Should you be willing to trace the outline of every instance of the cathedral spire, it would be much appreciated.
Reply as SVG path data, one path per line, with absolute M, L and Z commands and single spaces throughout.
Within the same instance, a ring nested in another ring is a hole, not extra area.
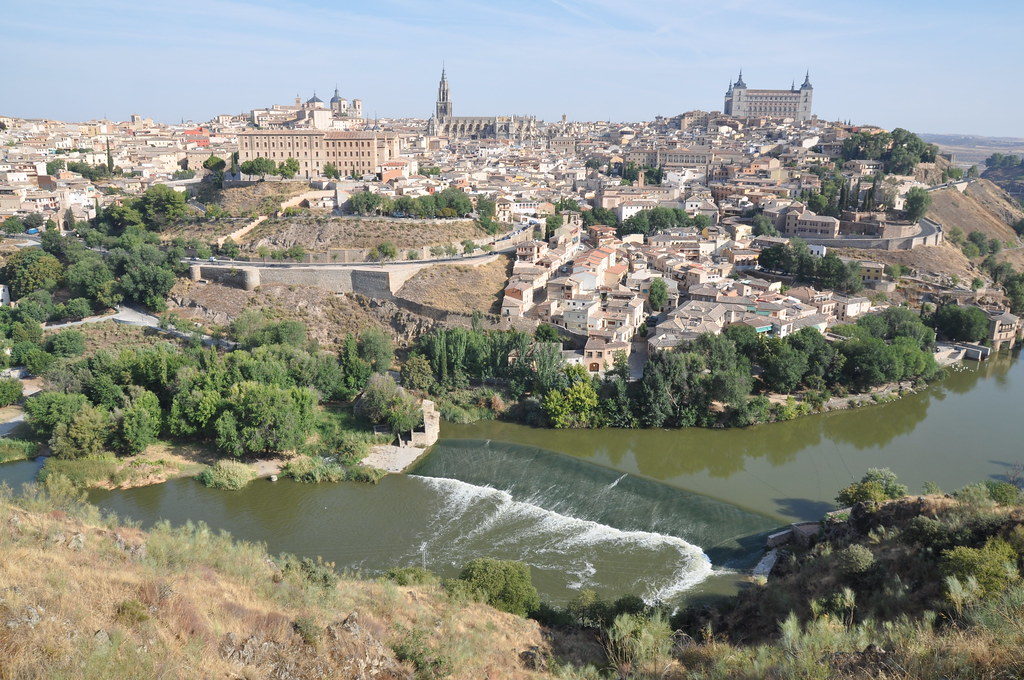
M 452 104 L 450 100 L 450 96 L 449 87 L 446 75 L 446 70 L 443 63 L 441 77 L 438 87 L 438 93 L 435 108 L 435 117 L 440 120 L 452 117 Z
M 802 85 L 800 89 L 813 89 L 813 88 L 809 79 L 809 71 L 808 69 L 805 75 L 805 80 Z

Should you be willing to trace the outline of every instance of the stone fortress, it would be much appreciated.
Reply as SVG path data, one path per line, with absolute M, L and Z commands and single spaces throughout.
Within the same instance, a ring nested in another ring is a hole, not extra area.
M 737 118 L 765 116 L 769 117 L 790 118 L 800 121 L 809 120 L 812 116 L 813 87 L 809 81 L 809 70 L 799 90 L 795 85 L 795 80 L 788 90 L 749 89 L 744 81 L 741 69 L 735 83 L 730 84 L 725 95 L 723 113 Z

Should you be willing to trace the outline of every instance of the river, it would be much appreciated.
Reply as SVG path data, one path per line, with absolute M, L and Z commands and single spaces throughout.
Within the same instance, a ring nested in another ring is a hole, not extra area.
M 545 599 L 562 603 L 584 586 L 610 598 L 628 592 L 673 603 L 700 593 L 726 592 L 734 586 L 738 572 L 757 558 L 766 531 L 796 519 L 815 519 L 832 508 L 835 492 L 874 466 L 890 466 L 914 491 L 930 480 L 949 490 L 980 479 L 1005 477 L 1024 462 L 1024 363 L 1002 354 L 985 363 L 954 368 L 946 379 L 899 401 L 745 429 L 551 431 L 498 422 L 443 426 L 442 439 L 409 475 L 391 475 L 375 486 L 355 484 L 315 485 L 259 480 L 240 492 L 210 490 L 187 478 L 138 489 L 92 492 L 89 497 L 100 506 L 149 525 L 163 518 L 175 523 L 198 519 L 242 538 L 266 542 L 271 551 L 323 556 L 341 569 L 371 575 L 393 566 L 422 565 L 452 576 L 471 558 L 484 555 L 525 561 L 533 567 L 533 578 Z M 32 478 L 38 462 L 0 465 L 0 478 L 15 486 Z

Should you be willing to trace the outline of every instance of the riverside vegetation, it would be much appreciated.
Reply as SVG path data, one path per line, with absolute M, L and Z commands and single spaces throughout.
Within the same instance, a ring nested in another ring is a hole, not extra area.
M 0 677 L 93 678 L 186 677 L 212 673 L 249 677 L 329 677 L 440 678 L 686 679 L 767 678 L 1012 678 L 1024 673 L 1024 586 L 1019 575 L 1024 548 L 1024 498 L 1016 483 L 989 481 L 946 495 L 934 488 L 915 498 L 887 470 L 873 470 L 838 494 L 839 504 L 853 503 L 849 511 L 826 516 L 811 546 L 790 546 L 767 584 L 754 584 L 737 595 L 672 612 L 629 595 L 609 603 L 584 590 L 563 609 L 541 604 L 526 565 L 483 558 L 469 562 L 457 578 L 442 580 L 421 567 L 395 568 L 375 582 L 335 573 L 330 564 L 286 555 L 271 557 L 261 545 L 235 541 L 198 523 L 176 528 L 161 522 L 147 534 L 96 511 L 69 481 L 56 474 L 16 495 L 0 489 L 0 584 L 6 586 L 0 605 Z
M 720 335 L 703 334 L 685 347 L 652 355 L 641 380 L 630 382 L 624 358 L 601 379 L 591 377 L 581 366 L 565 364 L 557 334 L 543 325 L 534 337 L 518 331 L 486 331 L 457 328 L 437 329 L 421 337 L 401 370 L 405 386 L 438 395 L 442 414 L 451 421 L 466 422 L 499 413 L 510 419 L 558 428 L 627 427 L 743 426 L 786 419 L 821 408 L 829 398 L 902 381 L 925 382 L 940 374 L 932 353 L 936 334 L 912 309 L 896 307 L 832 329 L 845 339 L 830 343 L 815 329 L 807 328 L 781 339 L 761 336 L 751 326 L 730 326 Z M 801 402 L 792 397 L 770 400 L 770 394 L 791 395 L 801 393 Z
M 257 311 L 239 316 L 228 330 L 238 348 L 224 353 L 194 341 L 185 347 L 164 340 L 145 347 L 98 351 L 89 356 L 56 357 L 42 373 L 45 389 L 24 402 L 34 440 L 46 443 L 52 453 L 41 470 L 42 478 L 58 473 L 83 486 L 102 484 L 118 485 L 130 482 L 131 459 L 162 440 L 194 444 L 222 459 L 198 475 L 199 481 L 221 488 L 239 488 L 255 477 L 250 469 L 237 462 L 269 457 L 288 459 L 283 472 L 301 481 L 352 479 L 376 481 L 380 474 L 358 465 L 373 443 L 389 440 L 391 435 L 375 435 L 369 426 L 377 423 L 398 432 L 414 428 L 419 423 L 414 401 L 390 379 L 373 374 L 389 369 L 394 359 L 390 338 L 378 331 L 365 331 L 359 338 L 348 336 L 338 356 L 324 352 L 308 341 L 303 324 L 269 319 Z M 35 449 L 29 442 L 12 442 L 4 447 L 4 458 L 24 457 Z M 362 408 L 354 410 L 353 399 L 362 393 Z

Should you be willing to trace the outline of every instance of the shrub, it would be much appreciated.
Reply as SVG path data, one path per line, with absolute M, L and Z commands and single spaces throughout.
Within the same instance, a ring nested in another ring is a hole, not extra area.
M 293 555 L 283 555 L 282 572 L 286 575 L 294 574 L 299 576 L 303 582 L 316 587 L 326 589 L 334 588 L 337 584 L 339 579 L 333 564 L 325 562 L 319 557 L 315 560 L 308 558 L 299 558 Z
M 0 406 L 7 406 L 19 402 L 23 395 L 21 382 L 16 379 L 0 379 Z
M 322 627 L 317 623 L 315 619 L 309 616 L 302 616 L 295 619 L 292 625 L 294 630 L 302 638 L 303 642 L 309 645 L 315 645 L 320 639 L 324 632 Z
M 861 480 L 846 487 L 837 495 L 837 502 L 842 505 L 852 505 L 859 502 L 872 501 L 878 502 L 883 500 L 900 498 L 906 495 L 908 491 L 907 486 L 899 483 L 896 474 L 887 468 L 869 468 Z
M 567 612 L 572 618 L 576 625 L 586 628 L 601 628 L 606 626 L 615 619 L 611 614 L 611 608 L 607 602 L 599 598 L 593 589 L 583 589 L 570 601 L 566 608 Z
M 354 465 L 346 469 L 346 481 L 365 483 L 376 484 L 387 475 L 386 471 L 375 467 L 362 465 Z
M 919 515 L 909 521 L 905 530 L 907 537 L 912 541 L 924 546 L 933 546 L 946 544 L 948 537 L 948 527 L 942 521 L 921 515 Z
M 100 456 L 74 459 L 63 459 L 55 457 L 49 457 L 40 471 L 39 476 L 40 481 L 45 481 L 53 476 L 63 476 L 75 486 L 80 487 L 87 487 L 111 480 L 118 470 L 117 460 L 111 455 Z
M 973 577 L 978 583 L 984 594 L 993 594 L 1003 590 L 1013 581 L 1020 577 L 1015 564 L 1017 555 L 1012 546 L 1002 539 L 993 538 L 988 540 L 982 548 L 978 549 L 962 546 L 943 551 L 940 567 L 944 576 L 955 578 L 962 583 Z
M 540 603 L 538 592 L 531 582 L 529 566 L 521 562 L 500 560 L 489 558 L 477 558 L 468 563 L 458 578 L 475 591 L 479 591 L 486 599 L 487 603 L 503 611 L 521 616 L 525 616 L 537 609 Z
M 341 465 L 313 456 L 303 456 L 288 462 L 282 469 L 282 475 L 292 478 L 296 481 L 305 483 L 340 482 L 346 478 L 346 471 Z
M 607 630 L 605 647 L 609 663 L 624 677 L 648 677 L 636 671 L 640 667 L 667 662 L 672 643 L 672 629 L 662 614 L 658 613 L 649 618 L 640 615 L 622 614 L 616 617 L 611 627 Z
M 206 487 L 231 490 L 238 490 L 244 487 L 255 478 L 256 474 L 251 467 L 241 462 L 227 460 L 218 461 L 201 471 L 195 478 Z
M 987 488 L 989 498 L 996 503 L 1000 505 L 1019 505 L 1022 501 L 1022 492 L 1018 487 L 1008 482 L 1002 482 L 989 480 L 984 483 Z
M 422 567 L 405 567 L 403 568 L 394 568 L 387 571 L 384 576 L 389 580 L 401 586 L 423 585 L 436 584 L 439 578 L 431 571 Z
M 3 438 L 0 441 L 0 463 L 27 459 L 33 457 L 38 451 L 38 443 L 17 439 Z
M 149 619 L 149 612 L 146 606 L 136 599 L 129 599 L 116 604 L 114 617 L 118 622 L 130 627 L 143 622 Z
M 396 657 L 400 661 L 411 663 L 415 669 L 417 680 L 437 680 L 450 677 L 454 669 L 451 660 L 432 647 L 427 641 L 425 631 L 418 629 L 410 630 L 398 625 L 397 630 L 402 639 L 391 647 Z
M 66 329 L 60 331 L 51 337 L 47 343 L 47 350 L 56 357 L 71 357 L 81 355 L 85 350 L 85 337 L 83 332 L 75 329 Z
M 870 549 L 865 546 L 858 544 L 852 544 L 838 553 L 836 557 L 840 570 L 847 575 L 860 575 L 865 573 L 871 569 L 875 562 L 874 556 Z

